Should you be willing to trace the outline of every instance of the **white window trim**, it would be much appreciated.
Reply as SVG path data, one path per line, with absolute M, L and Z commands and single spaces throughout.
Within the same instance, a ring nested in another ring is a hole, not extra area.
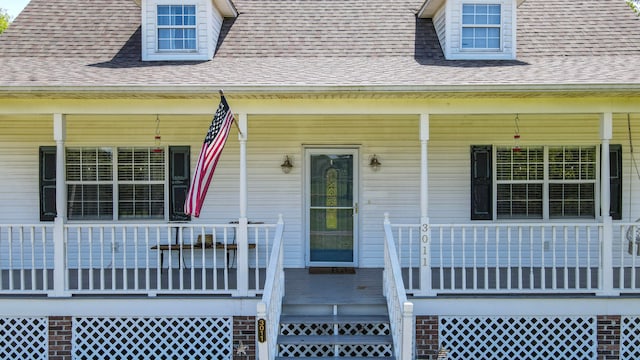
M 164 169 L 163 174 L 164 180 L 152 180 L 142 181 L 118 180 L 118 163 L 119 149 L 130 148 L 139 148 L 152 149 L 152 147 L 131 145 L 132 146 L 69 146 L 68 149 L 97 149 L 99 148 L 110 149 L 112 154 L 111 164 L 112 170 L 112 176 L 111 180 L 103 180 L 89 181 L 80 179 L 71 181 L 67 180 L 67 165 L 65 162 L 65 186 L 76 184 L 79 185 L 101 185 L 112 185 L 112 215 L 111 219 L 69 219 L 70 222 L 85 223 L 108 223 L 112 221 L 125 222 L 135 222 L 143 221 L 152 223 L 155 222 L 166 222 L 169 218 L 169 178 L 168 149 L 162 146 L 163 152 L 163 163 Z M 144 218 L 135 218 L 119 219 L 119 185 L 122 184 L 163 184 L 163 214 L 162 218 L 154 218 L 150 217 Z M 69 194 L 67 194 L 67 204 L 69 201 Z
M 516 0 L 448 0 L 445 5 L 444 10 L 446 19 L 444 32 L 446 39 L 443 48 L 446 59 L 451 60 L 515 60 L 517 47 L 517 11 Z M 499 4 L 501 7 L 501 32 L 500 49 L 478 49 L 462 48 L 462 8 L 464 4 Z
M 572 222 L 591 222 L 601 218 L 600 211 L 600 184 L 601 180 L 600 167 L 600 153 L 598 145 L 583 144 L 561 145 L 531 145 L 531 147 L 541 147 L 544 149 L 543 174 L 544 172 L 543 180 L 519 181 L 522 183 L 542 183 L 542 218 L 500 218 L 498 214 L 498 208 L 497 204 L 498 194 L 498 184 L 513 183 L 517 181 L 512 181 L 498 180 L 497 162 L 498 148 L 512 147 L 512 145 L 502 144 L 504 145 L 493 145 L 492 158 L 492 183 L 493 219 L 502 222 L 531 222 L 548 221 L 561 223 L 569 220 Z M 551 218 L 550 214 L 549 183 L 594 183 L 594 218 L 580 217 L 568 217 Z M 549 180 L 549 148 L 554 147 L 595 147 L 595 180 Z
M 194 3 L 159 3 L 155 5 L 155 24 L 154 28 L 155 40 L 155 52 L 158 54 L 190 54 L 199 52 L 198 29 L 198 5 Z M 191 49 L 159 49 L 159 29 L 195 29 L 195 48 Z M 196 24 L 187 26 L 158 25 L 158 6 L 193 6 L 195 10 L 194 16 Z
M 503 31 L 504 15 L 503 6 L 501 2 L 484 2 L 470 1 L 466 2 L 464 1 L 460 3 L 460 32 L 459 36 L 460 46 L 460 52 L 471 53 L 503 53 L 504 51 Z M 499 28 L 499 47 L 495 48 L 474 48 L 476 47 L 467 48 L 463 47 L 463 33 L 465 28 Z M 464 25 L 463 18 L 464 14 L 463 9 L 465 5 L 496 5 L 500 7 L 500 24 L 474 24 Z

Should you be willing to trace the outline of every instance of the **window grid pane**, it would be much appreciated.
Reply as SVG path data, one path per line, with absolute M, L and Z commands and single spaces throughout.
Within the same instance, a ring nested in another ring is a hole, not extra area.
M 500 49 L 500 41 L 501 9 L 501 5 L 497 4 L 463 4 L 462 13 L 462 33 L 461 40 L 463 49 Z
M 111 148 L 67 148 L 65 154 L 67 189 L 67 217 L 72 220 L 80 219 L 85 220 L 109 220 L 113 218 L 113 153 Z
M 554 218 L 570 217 L 579 218 L 595 218 L 595 212 L 596 160 L 596 147 L 592 146 L 585 147 L 573 146 L 559 146 L 549 148 L 549 217 Z
M 548 148 L 547 171 L 549 180 L 545 180 L 545 153 L 543 147 L 525 147 L 518 152 L 506 147 L 500 147 L 496 149 L 496 166 L 497 196 L 496 201 L 497 215 L 499 219 L 527 218 L 542 218 L 544 206 L 546 201 L 550 218 L 594 218 L 596 206 L 596 175 L 597 167 L 595 146 L 556 146 Z M 548 188 L 548 199 L 544 199 L 544 187 Z
M 157 8 L 157 21 L 158 27 L 157 31 L 158 39 L 158 50 L 196 50 L 196 10 L 195 5 L 159 5 Z
M 66 148 L 66 178 L 68 198 L 68 217 L 72 220 L 114 220 L 114 187 L 118 185 L 118 214 L 120 219 L 164 219 L 165 179 L 165 152 L 154 152 L 152 148 L 140 148 L 126 147 L 117 149 L 117 163 L 118 175 L 115 181 L 113 171 L 115 159 L 112 148 Z
M 118 148 L 118 177 L 119 181 L 118 194 L 118 219 L 164 219 L 164 208 L 165 152 L 156 152 L 151 148 L 144 148 Z

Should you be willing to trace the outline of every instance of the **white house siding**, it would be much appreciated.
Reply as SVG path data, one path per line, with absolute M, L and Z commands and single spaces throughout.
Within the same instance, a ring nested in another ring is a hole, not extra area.
M 6 224 L 35 223 L 39 222 L 39 199 L 38 195 L 39 177 L 38 167 L 39 147 L 44 145 L 51 146 L 55 145 L 53 138 L 53 120 L 51 115 L 0 115 L 0 163 L 2 167 L 0 174 L 0 210 L 1 217 L 0 223 Z
M 446 7 L 442 6 L 434 16 L 433 21 L 434 26 L 442 49 L 447 49 L 446 28 Z
M 304 180 L 303 164 L 304 147 L 354 147 L 359 149 L 360 198 L 359 203 L 359 267 L 382 266 L 382 223 L 385 212 L 390 212 L 392 217 L 396 220 L 417 222 L 419 218 L 419 173 L 420 145 L 418 137 L 419 116 L 360 116 L 356 115 L 342 116 L 294 116 L 263 116 L 253 115 L 248 118 L 249 127 L 248 156 L 249 166 L 249 218 L 269 220 L 275 216 L 275 212 L 282 211 L 285 219 L 286 266 L 303 267 L 306 248 L 304 236 L 304 199 L 302 188 Z M 286 154 L 292 157 L 294 166 L 290 174 L 283 174 L 279 166 Z M 368 165 L 369 157 L 375 153 L 383 164 L 376 173 Z

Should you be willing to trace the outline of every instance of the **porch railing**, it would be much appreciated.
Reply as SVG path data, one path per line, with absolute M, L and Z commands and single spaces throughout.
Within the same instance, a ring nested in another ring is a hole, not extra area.
M 261 300 L 257 305 L 257 324 L 258 360 L 271 360 L 275 359 L 277 352 L 277 339 L 279 331 L 281 310 L 285 287 L 283 234 L 284 226 L 281 216 L 276 227 L 273 245 L 267 270 L 265 289 Z
M 401 360 L 409 360 L 413 358 L 414 325 L 413 310 L 413 303 L 408 301 L 403 283 L 402 275 L 395 244 L 393 232 L 387 215 L 385 213 L 384 231 L 385 229 L 384 254 L 383 292 L 386 297 L 394 346 L 394 354 L 396 359 Z
M 418 224 L 397 224 L 392 227 L 400 249 L 398 256 L 403 269 L 407 291 L 416 294 L 471 293 L 513 293 L 602 292 L 604 276 L 608 273 L 603 267 L 603 225 L 598 223 L 561 224 L 557 223 L 539 223 L 531 224 L 429 224 L 429 251 L 426 255 L 420 252 L 420 229 Z M 624 255 L 625 261 L 632 263 L 623 270 L 633 273 L 636 255 Z M 430 279 L 420 279 L 420 274 L 430 274 Z M 420 271 L 428 266 L 429 272 Z
M 42 225 L 0 225 L 0 294 L 47 294 L 51 296 L 68 296 L 76 294 L 145 294 L 150 296 L 165 293 L 225 294 L 235 296 L 255 295 L 263 292 L 275 224 L 249 223 L 245 234 L 237 223 L 201 225 L 184 223 L 156 224 L 65 224 L 57 223 Z
M 65 291 L 71 294 L 104 293 L 138 293 L 152 295 L 164 293 L 185 293 L 236 294 L 243 282 L 248 282 L 247 288 L 254 293 L 260 292 L 263 288 L 272 232 L 276 225 L 248 224 L 249 271 L 247 280 L 240 277 L 241 271 L 237 270 L 238 257 L 243 249 L 237 238 L 239 224 L 214 224 L 210 225 L 190 224 L 121 224 L 69 224 L 65 225 Z
M 53 225 L 13 225 L 9 224 L 0 226 L 0 293 L 11 294 L 22 294 L 26 293 L 33 294 L 44 294 L 53 289 L 54 284 L 53 279 L 54 257 Z

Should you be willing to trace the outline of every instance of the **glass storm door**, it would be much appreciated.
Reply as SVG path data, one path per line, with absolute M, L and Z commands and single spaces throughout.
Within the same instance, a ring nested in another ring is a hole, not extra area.
M 307 259 L 310 266 L 356 266 L 357 202 L 357 149 L 307 149 L 306 153 L 307 173 L 307 230 L 308 248 Z

